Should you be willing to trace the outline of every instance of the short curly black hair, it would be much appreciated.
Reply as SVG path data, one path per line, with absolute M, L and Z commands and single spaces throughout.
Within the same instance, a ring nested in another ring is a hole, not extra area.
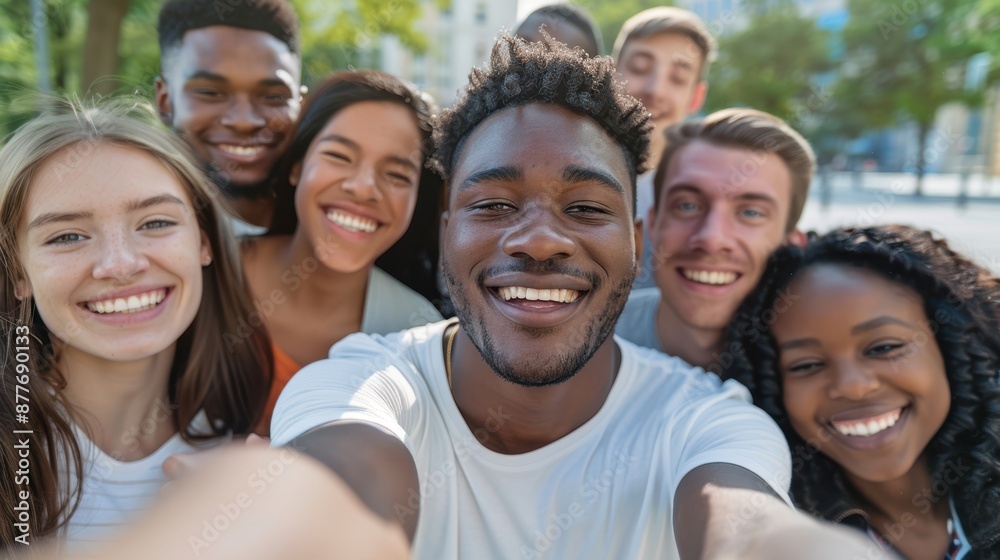
M 744 301 L 727 331 L 727 345 L 736 359 L 728 374 L 750 388 L 754 403 L 774 418 L 785 434 L 793 453 L 792 497 L 799 508 L 828 519 L 848 505 L 844 500 L 854 493 L 838 464 L 802 439 L 792 428 L 783 401 L 778 350 L 770 328 L 777 316 L 773 312 L 779 294 L 804 270 L 822 264 L 845 265 L 871 271 L 891 281 L 907 286 L 919 294 L 943 359 L 952 399 L 947 419 L 928 444 L 925 455 L 933 480 L 941 480 L 950 464 L 969 465 L 969 471 L 950 487 L 950 494 L 974 552 L 968 558 L 1000 558 L 1000 383 L 1000 280 L 979 265 L 954 252 L 945 241 L 924 230 L 896 225 L 865 228 L 843 228 L 812 239 L 805 249 L 786 247 L 774 253 L 758 287 Z
M 188 31 L 213 26 L 225 26 L 268 33 L 286 44 L 291 52 L 298 54 L 300 50 L 299 25 L 298 19 L 291 5 L 285 0 L 242 0 L 238 2 L 226 2 L 202 0 L 167 0 L 161 8 L 158 19 L 157 30 L 161 55 L 161 66 L 168 57 L 170 52 L 179 46 Z
M 465 139 L 486 118 L 503 109 L 537 102 L 557 105 L 593 119 L 621 146 L 630 174 L 634 212 L 636 176 L 645 171 L 652 126 L 649 122 L 650 115 L 640 102 L 628 94 L 609 57 L 589 57 L 581 49 L 572 49 L 548 36 L 538 42 L 527 42 L 519 38 L 503 35 L 495 42 L 487 69 L 473 69 L 465 93 L 454 107 L 444 112 L 433 136 L 436 149 L 431 162 L 447 181 L 450 176 Z

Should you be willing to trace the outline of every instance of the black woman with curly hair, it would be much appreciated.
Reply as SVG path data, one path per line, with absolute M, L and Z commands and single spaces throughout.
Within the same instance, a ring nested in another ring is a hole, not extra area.
M 746 299 L 729 329 L 730 348 L 743 349 L 732 374 L 752 391 L 755 403 L 771 415 L 783 429 L 793 452 L 792 496 L 798 507 L 826 519 L 856 526 L 874 538 L 873 551 L 892 550 L 910 559 L 1000 559 L 1000 386 L 996 383 L 1000 362 L 1000 279 L 957 253 L 930 233 L 902 225 L 859 229 L 839 229 L 813 239 L 805 249 L 789 247 L 775 254 L 757 290 Z

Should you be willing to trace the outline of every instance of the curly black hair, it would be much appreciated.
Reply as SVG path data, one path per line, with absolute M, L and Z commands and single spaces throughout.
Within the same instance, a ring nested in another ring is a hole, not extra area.
M 516 34 L 523 35 L 532 30 L 523 29 L 533 17 L 545 20 L 560 20 L 577 28 L 588 40 L 590 44 L 583 48 L 591 56 L 598 56 L 603 49 L 603 38 L 599 27 L 586 10 L 577 5 L 565 3 L 566 4 L 552 4 L 541 7 L 534 11 L 524 18 L 518 27 Z
M 941 480 L 949 464 L 971 465 L 971 470 L 951 487 L 951 497 L 974 551 L 968 558 L 1000 558 L 1000 384 L 1000 280 L 978 265 L 953 251 L 945 241 L 934 237 L 931 232 L 903 226 L 839 229 L 812 239 L 805 249 L 785 247 L 773 255 L 759 285 L 742 304 L 727 331 L 727 348 L 738 348 L 730 374 L 750 389 L 755 403 L 773 417 L 786 435 L 793 455 L 792 496 L 799 508 L 830 520 L 854 494 L 839 465 L 803 440 L 791 427 L 783 402 L 777 347 L 769 328 L 777 316 L 772 312 L 779 294 L 801 271 L 820 264 L 846 265 L 872 271 L 889 280 L 909 287 L 922 297 L 925 312 L 943 357 L 952 397 L 949 414 L 924 451 L 933 480 Z
M 629 170 L 634 210 L 636 176 L 645 171 L 651 126 L 649 113 L 638 100 L 628 94 L 617 74 L 612 60 L 607 57 L 589 57 L 582 50 L 572 49 L 548 36 L 538 42 L 527 42 L 519 38 L 503 35 L 495 42 L 487 69 L 473 69 L 465 93 L 455 106 L 442 114 L 440 123 L 434 134 L 435 152 L 431 162 L 447 181 L 450 176 L 464 141 L 472 131 L 489 116 L 503 109 L 535 102 L 557 105 L 594 119 L 621 147 Z
M 161 8 L 158 18 L 157 30 L 162 60 L 167 58 L 170 52 L 181 44 L 183 37 L 188 31 L 218 25 L 268 33 L 286 44 L 292 53 L 300 53 L 299 23 L 297 16 L 287 0 L 244 0 L 240 2 L 224 2 L 200 0 L 167 0 Z

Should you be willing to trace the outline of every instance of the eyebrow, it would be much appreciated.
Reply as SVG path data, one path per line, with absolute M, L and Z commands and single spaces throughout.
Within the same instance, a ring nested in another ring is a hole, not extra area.
M 915 330 L 915 327 L 909 323 L 891 316 L 881 316 L 861 323 L 852 327 L 850 333 L 854 335 L 880 327 L 891 324 L 903 326 Z M 779 344 L 779 350 L 791 349 L 813 345 L 820 345 L 820 342 L 815 338 L 802 338 L 792 340 Z
M 31 221 L 27 228 L 29 230 L 54 223 L 92 219 L 94 215 L 89 211 L 75 212 L 61 213 L 57 212 L 42 214 Z M 185 207 L 185 202 L 175 196 L 167 194 L 164 194 L 140 200 L 138 199 L 130 201 L 126 204 L 126 212 L 132 212 L 161 204 L 178 204 Z
M 851 334 L 853 335 L 862 332 L 875 329 L 885 325 L 897 325 L 916 330 L 914 326 L 909 323 L 897 318 L 889 316 L 881 316 L 851 327 Z
M 777 200 L 773 197 L 764 193 L 748 192 L 732 195 L 726 195 L 723 197 L 740 200 L 765 202 L 773 206 L 778 206 Z M 701 195 L 705 194 L 704 189 L 688 183 L 679 183 L 674 185 L 668 185 L 666 195 L 672 194 L 677 191 L 683 191 L 690 192 Z
M 518 168 L 508 166 L 491 168 L 474 173 L 461 182 L 457 190 L 458 192 L 471 187 L 478 183 L 495 181 L 498 182 L 511 182 L 523 179 L 524 175 L 523 171 Z
M 563 172 L 563 180 L 569 182 L 595 182 L 608 187 L 623 195 L 626 194 L 625 189 L 619 181 L 609 174 L 596 169 L 573 165 L 569 165 Z
M 199 70 L 186 77 L 186 81 L 196 80 L 199 79 L 223 83 L 228 83 L 229 81 L 225 76 L 204 70 Z M 259 81 L 257 85 L 268 86 L 282 86 L 287 88 L 289 87 L 288 83 L 278 78 L 267 78 Z
M 820 344 L 818 340 L 814 338 L 799 338 L 801 339 L 796 339 L 779 344 L 779 349 L 782 350 L 793 349 L 808 346 L 819 346 Z
M 350 139 L 340 135 L 331 133 L 322 137 L 317 140 L 317 144 L 324 142 L 336 142 L 344 144 L 355 150 L 361 150 L 360 145 L 356 142 Z M 401 165 L 415 171 L 419 171 L 419 166 L 415 164 L 409 159 L 404 157 L 393 155 L 389 155 L 386 159 L 393 163 Z

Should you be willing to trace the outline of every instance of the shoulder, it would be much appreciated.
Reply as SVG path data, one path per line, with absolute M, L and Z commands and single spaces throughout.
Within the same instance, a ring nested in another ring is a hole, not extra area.
M 443 318 L 437 310 L 427 299 L 378 268 L 373 266 L 369 279 L 369 285 L 366 299 L 362 330 L 368 333 L 390 333 L 439 321 Z
M 616 333 L 642 346 L 649 346 L 648 340 L 656 338 L 655 332 L 651 329 L 660 300 L 660 290 L 656 287 L 634 290 L 630 295 L 616 325 Z
M 357 333 L 344 338 L 332 347 L 328 358 L 308 365 L 294 376 L 278 398 L 271 426 L 272 443 L 283 444 L 312 429 L 333 421 L 348 420 L 372 423 L 404 439 L 407 430 L 426 410 L 432 391 L 429 380 L 442 360 L 441 334 L 448 323 L 444 321 L 383 336 Z
M 618 324 L 631 324 L 641 320 L 646 320 L 655 314 L 660 302 L 660 291 L 658 287 L 653 287 L 649 288 L 642 288 L 631 292 L 619 320 Z

